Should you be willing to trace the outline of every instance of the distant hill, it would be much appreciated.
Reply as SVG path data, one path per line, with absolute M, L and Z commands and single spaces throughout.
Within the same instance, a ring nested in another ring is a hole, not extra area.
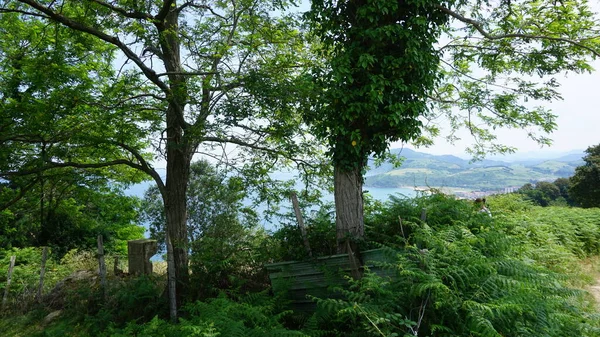
M 399 187 L 414 186 L 451 187 L 485 191 L 519 187 L 527 183 L 534 183 L 540 181 L 551 181 L 561 177 L 568 177 L 573 175 L 575 168 L 583 163 L 583 152 L 559 154 L 554 158 L 538 158 L 513 162 L 509 162 L 497 160 L 487 160 L 471 163 L 465 159 L 450 155 L 433 155 L 405 148 L 403 149 L 394 149 L 391 151 L 405 158 L 400 168 L 395 168 L 389 163 L 371 169 L 367 172 L 365 185 L 373 187 Z M 374 161 L 370 161 L 371 168 Z

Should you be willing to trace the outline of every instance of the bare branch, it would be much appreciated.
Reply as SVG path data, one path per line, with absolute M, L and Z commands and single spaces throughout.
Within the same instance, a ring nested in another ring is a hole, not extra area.
M 468 18 L 441 5 L 437 5 L 438 9 L 460 21 L 470 25 L 486 38 L 490 40 L 498 40 L 512 38 L 558 41 L 567 43 L 589 51 L 596 57 L 600 57 L 600 51 L 585 45 L 577 41 L 568 38 L 538 35 L 517 33 L 494 35 L 484 29 L 480 22 L 470 18 Z

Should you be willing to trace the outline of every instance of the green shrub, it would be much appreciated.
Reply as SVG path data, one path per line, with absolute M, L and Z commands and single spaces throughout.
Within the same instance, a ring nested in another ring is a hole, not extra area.
M 223 226 L 210 228 L 197 240 L 192 243 L 192 252 L 190 259 L 192 299 L 204 299 L 216 296 L 221 290 L 238 291 L 259 291 L 265 289 L 269 286 L 268 276 L 262 267 L 268 260 L 270 250 L 266 233 L 263 229 L 248 228 L 238 222 L 223 225 Z
M 327 256 L 336 254 L 336 234 L 333 207 L 332 202 L 324 205 L 305 219 L 306 232 L 313 256 Z M 273 234 L 273 238 L 275 245 L 272 256 L 274 261 L 285 261 L 294 260 L 299 261 L 309 259 L 299 227 L 296 223 L 285 225 Z

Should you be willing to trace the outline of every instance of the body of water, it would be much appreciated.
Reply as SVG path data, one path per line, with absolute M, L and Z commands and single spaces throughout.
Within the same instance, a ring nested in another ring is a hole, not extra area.
M 365 187 L 362 189 L 376 200 L 387 201 L 391 195 L 396 195 L 410 197 L 416 196 L 416 191 L 411 188 L 387 188 Z M 136 196 L 143 199 L 144 192 L 154 183 L 152 182 L 144 182 L 139 184 L 135 184 L 125 191 L 125 195 Z M 263 219 L 261 222 L 266 229 L 273 230 L 278 227 L 279 221 L 272 219 L 270 222 Z M 322 200 L 325 202 L 333 202 L 334 199 L 333 194 L 325 194 Z M 290 212 L 293 212 L 291 202 L 281 204 L 282 210 L 289 209 Z M 256 211 L 261 215 L 267 206 L 260 205 Z M 142 224 L 146 229 L 146 236 L 149 235 L 147 227 L 147 224 Z M 249 200 L 247 204 L 251 204 Z

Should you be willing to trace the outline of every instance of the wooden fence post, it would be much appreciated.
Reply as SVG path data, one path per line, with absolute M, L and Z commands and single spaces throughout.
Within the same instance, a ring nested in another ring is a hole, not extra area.
M 46 260 L 47 260 L 48 247 L 44 247 L 43 249 L 42 256 L 40 274 L 40 279 L 37 294 L 37 298 L 38 302 L 42 302 L 43 285 L 44 281 L 45 271 Z
M 16 258 L 14 255 L 10 257 L 10 262 L 8 272 L 7 281 L 3 297 L 1 310 L 4 310 L 6 302 L 7 302 L 9 289 L 11 281 L 14 266 Z
M 306 250 L 309 256 L 312 257 L 312 253 L 306 232 L 306 228 L 305 228 L 301 212 L 299 207 L 299 203 L 295 192 L 291 192 L 291 199 L 298 225 L 300 229 L 304 244 Z
M 99 272 L 101 283 L 102 292 L 105 293 L 106 283 L 106 268 L 104 256 L 103 238 L 102 235 L 98 235 L 97 240 L 98 250 Z
M 426 208 L 422 208 L 421 217 L 420 216 L 421 221 L 426 222 L 427 218 L 427 212 Z

